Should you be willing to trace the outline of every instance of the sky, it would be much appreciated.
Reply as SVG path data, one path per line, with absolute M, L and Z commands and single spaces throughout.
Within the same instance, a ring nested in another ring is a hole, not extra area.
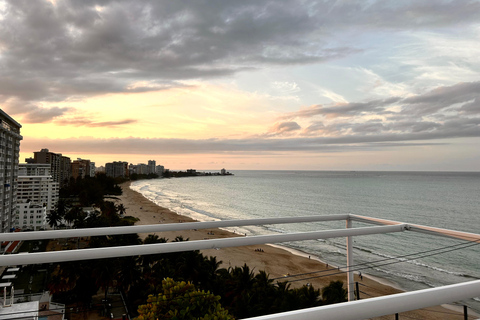
M 0 108 L 22 125 L 20 162 L 42 148 L 73 158 L 90 159 L 100 166 L 113 161 L 125 161 L 135 164 L 153 160 L 173 170 L 294 170 L 480 171 L 480 1 L 413 0 L 409 1 L 330 1 L 192 0 L 188 1 L 98 0 L 0 0 Z

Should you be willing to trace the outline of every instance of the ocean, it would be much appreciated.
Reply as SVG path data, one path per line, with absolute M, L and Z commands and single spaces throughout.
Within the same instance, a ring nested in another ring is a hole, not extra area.
M 454 172 L 377 172 L 317 171 L 234 171 L 232 176 L 205 176 L 182 178 L 143 180 L 132 183 L 131 187 L 160 206 L 201 221 L 342 214 L 348 213 L 475 233 L 480 234 L 480 173 Z M 403 290 L 416 290 L 480 279 L 480 246 L 462 241 L 411 232 L 354 237 L 354 268 L 364 275 L 370 275 L 387 280 Z M 281 245 L 304 252 L 332 265 L 346 266 L 345 238 L 285 243 Z M 234 230 L 250 235 L 301 232 L 345 228 L 345 221 L 331 222 L 271 225 L 258 227 L 239 227 Z M 480 313 L 480 297 L 463 302 L 476 311 Z M 354 221 L 354 227 L 368 226 Z

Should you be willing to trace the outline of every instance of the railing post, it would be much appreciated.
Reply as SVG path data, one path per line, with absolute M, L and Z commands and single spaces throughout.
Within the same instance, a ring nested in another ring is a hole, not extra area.
M 467 320 L 468 320 L 468 310 L 467 306 L 464 305 L 463 307 L 464 311 L 464 319 Z
M 346 244 L 347 248 L 347 265 L 346 269 L 347 273 L 347 279 L 348 297 L 348 301 L 353 301 L 355 300 L 354 295 L 354 275 L 352 270 L 351 269 L 353 266 L 353 237 L 351 236 L 347 236 Z M 351 219 L 347 219 L 346 222 L 346 228 L 352 228 L 352 224 L 353 224 Z

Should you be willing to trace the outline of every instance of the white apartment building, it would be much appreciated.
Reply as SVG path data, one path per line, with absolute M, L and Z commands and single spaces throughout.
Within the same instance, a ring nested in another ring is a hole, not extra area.
M 45 206 L 31 202 L 27 202 L 23 200 L 19 200 L 17 204 L 18 208 L 18 212 L 15 217 L 14 222 L 14 227 L 23 230 L 32 230 L 36 231 L 38 230 L 47 229 L 48 226 L 46 216 L 47 218 L 47 211 Z
M 37 230 L 48 228 L 46 217 L 50 210 L 53 210 L 59 198 L 59 184 L 53 180 L 51 173 L 51 168 L 49 164 L 19 164 L 18 189 L 17 193 L 18 203 L 18 211 L 15 216 L 14 227 L 22 229 Z
M 23 138 L 20 134 L 21 125 L 2 110 L 0 108 L 0 232 L 9 232 L 13 227 L 12 223 L 13 217 L 17 210 L 17 181 L 19 157 L 20 142 Z

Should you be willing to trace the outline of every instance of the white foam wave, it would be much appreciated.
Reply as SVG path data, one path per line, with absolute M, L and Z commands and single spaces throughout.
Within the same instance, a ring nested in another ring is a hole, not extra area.
M 384 269 L 378 268 L 372 268 L 375 270 L 379 272 L 398 277 L 412 281 L 427 284 L 420 276 L 416 275 L 409 274 L 405 273 L 396 272 Z
M 434 266 L 417 261 L 419 260 L 409 258 L 407 257 L 398 257 L 389 255 L 375 251 L 370 251 L 371 254 L 383 257 L 389 259 L 407 263 L 415 265 L 429 269 L 448 274 L 463 277 L 467 276 L 466 275 L 462 273 L 451 271 Z M 362 250 L 365 251 L 369 251 L 367 250 Z

